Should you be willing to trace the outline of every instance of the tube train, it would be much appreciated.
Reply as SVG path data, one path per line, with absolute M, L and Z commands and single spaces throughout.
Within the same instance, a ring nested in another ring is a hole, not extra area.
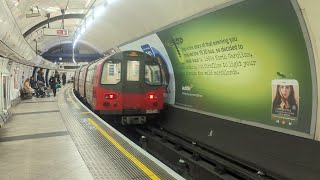
M 158 115 L 163 108 L 163 95 L 165 87 L 162 82 L 162 78 L 160 66 L 156 59 L 142 52 L 134 51 L 123 51 L 108 57 L 103 58 L 81 67 L 75 71 L 73 86 L 75 94 L 83 100 L 96 114 L 113 115 L 121 115 L 121 124 L 142 124 L 146 122 L 148 117 Z

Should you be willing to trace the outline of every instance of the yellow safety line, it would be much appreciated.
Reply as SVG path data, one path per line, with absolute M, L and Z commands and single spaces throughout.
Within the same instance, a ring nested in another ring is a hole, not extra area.
M 160 180 L 160 178 L 155 174 L 141 162 L 135 157 L 130 153 L 123 147 L 113 138 L 106 132 L 97 124 L 90 118 L 87 118 L 90 123 L 105 137 L 122 153 L 128 158 L 136 165 L 147 175 L 153 180 Z
M 90 114 L 90 112 L 80 112 L 80 114 Z
M 76 109 L 80 110 L 79 106 L 77 105 L 71 97 L 70 93 L 70 89 L 68 89 L 68 95 L 71 101 L 76 108 Z

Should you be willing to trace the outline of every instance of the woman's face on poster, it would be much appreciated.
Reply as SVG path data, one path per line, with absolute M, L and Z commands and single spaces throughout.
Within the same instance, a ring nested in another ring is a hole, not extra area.
M 280 90 L 279 94 L 280 92 L 281 97 L 287 99 L 289 96 L 291 92 L 291 89 L 289 85 L 280 85 L 279 92 Z

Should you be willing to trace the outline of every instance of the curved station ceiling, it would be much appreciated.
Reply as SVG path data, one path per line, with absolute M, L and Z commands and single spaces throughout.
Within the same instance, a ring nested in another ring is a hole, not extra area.
M 219 9 L 223 6 L 227 6 L 228 2 L 233 3 L 242 0 L 203 0 L 199 1 L 189 0 L 161 0 L 163 1 L 131 0 L 3 0 L 3 5 L 0 3 L 0 24 L 7 27 L 3 36 L 0 29 L 0 39 L 2 39 L 0 46 L 10 46 L 13 52 L 18 52 L 18 59 L 23 59 L 20 61 L 37 61 L 36 53 L 48 60 L 54 62 L 61 58 L 67 61 L 74 59 L 82 61 L 81 58 L 85 58 L 92 54 L 91 58 L 95 58 L 111 49 L 118 51 L 118 47 L 176 24 L 182 23 L 197 16 L 213 11 L 215 8 Z M 45 31 L 49 29 L 63 29 L 68 30 L 68 36 L 54 36 L 46 35 Z M 56 49 L 66 47 L 70 49 L 70 45 L 75 49 L 73 57 L 64 53 L 69 50 L 51 51 Z M 14 56 L 12 52 L 5 55 L 8 57 Z M 8 32 L 12 32 L 9 37 Z
M 5 4 L 8 8 L 7 10 L 11 13 L 13 22 L 18 26 L 15 28 L 16 34 L 21 34 L 26 40 L 29 52 L 33 52 L 32 59 L 42 59 L 41 57 L 35 58 L 35 54 L 42 55 L 43 59 L 56 63 L 57 59 L 72 60 L 72 53 L 70 53 L 66 50 L 54 52 L 52 53 L 51 51 L 58 48 L 72 46 L 73 38 L 75 31 L 85 16 L 89 9 L 94 7 L 94 4 L 98 2 L 98 0 L 48 0 L 44 1 L 36 0 L 4 0 Z M 54 30 L 67 30 L 67 35 L 58 35 L 50 34 Z M 91 53 L 97 56 L 97 52 L 88 46 L 84 46 L 79 49 L 86 49 L 86 53 Z M 22 55 L 21 55 L 22 59 L 30 59 Z M 17 43 L 12 45 L 15 46 L 20 42 L 16 42 Z
M 156 1 L 149 1 L 141 0 L 137 1 L 127 0 L 31 0 L 4 0 L 5 6 L 3 7 L 12 18 L 12 29 L 17 37 L 16 43 L 11 39 L 7 42 L 3 41 L 6 45 L 11 43 L 12 47 L 16 47 L 14 52 L 18 52 L 21 61 L 38 61 L 43 58 L 52 62 L 63 59 L 69 61 L 76 59 L 82 62 L 81 58 L 93 59 L 99 57 L 105 52 L 120 45 L 156 31 L 167 26 L 181 21 L 189 17 L 229 1 L 231 0 L 204 0 L 200 1 L 184 0 L 168 1 L 170 0 Z M 52 35 L 52 30 L 68 30 L 67 35 Z M 70 48 L 72 45 L 75 53 L 72 58 L 70 53 L 66 54 L 67 50 L 61 50 L 65 47 Z M 36 53 L 43 57 L 35 57 Z M 61 48 L 60 52 L 55 50 Z M 25 53 L 21 52 L 22 49 Z

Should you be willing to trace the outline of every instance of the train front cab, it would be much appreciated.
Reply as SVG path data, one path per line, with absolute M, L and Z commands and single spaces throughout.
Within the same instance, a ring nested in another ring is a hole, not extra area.
M 139 52 L 129 53 L 124 52 L 117 56 L 113 56 L 100 64 L 101 70 L 96 72 L 102 72 L 98 75 L 99 82 L 97 87 L 94 91 L 96 96 L 96 109 L 102 114 L 121 114 L 121 120 L 122 124 L 142 124 L 146 122 L 147 118 L 160 113 L 163 108 L 163 98 L 164 88 L 162 83 L 160 67 L 158 63 L 154 59 L 147 55 Z

